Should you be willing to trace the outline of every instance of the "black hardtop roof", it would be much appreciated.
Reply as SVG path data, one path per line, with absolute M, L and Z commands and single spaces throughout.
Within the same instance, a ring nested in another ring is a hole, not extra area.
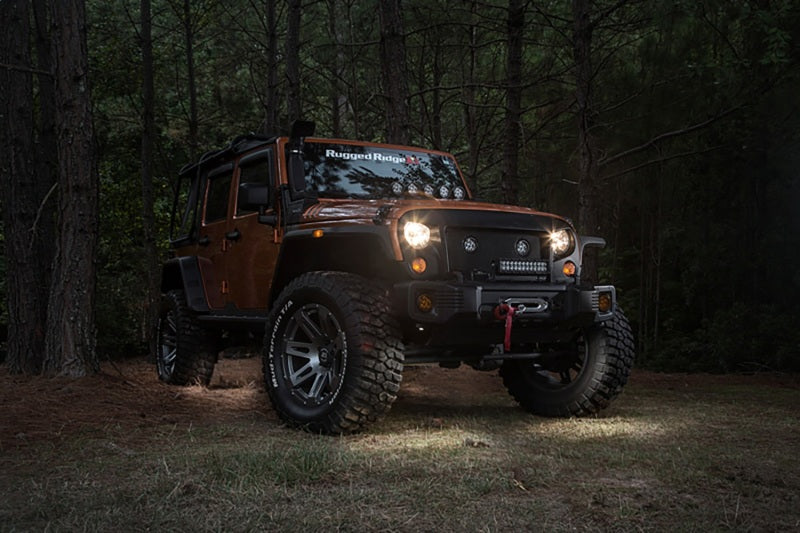
M 212 150 L 205 153 L 195 162 L 184 165 L 179 172 L 180 176 L 191 173 L 204 168 L 208 168 L 252 149 L 276 142 L 277 136 L 267 136 L 262 134 L 250 133 L 235 138 L 226 146 L 220 149 Z

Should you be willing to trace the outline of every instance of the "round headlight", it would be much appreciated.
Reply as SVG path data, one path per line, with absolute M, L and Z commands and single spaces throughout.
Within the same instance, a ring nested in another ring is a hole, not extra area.
M 563 256 L 569 252 L 572 244 L 572 240 L 570 232 L 564 228 L 550 233 L 549 239 L 551 248 L 555 256 Z
M 426 225 L 416 222 L 407 222 L 404 227 L 403 232 L 406 242 L 413 248 L 418 249 L 427 246 L 430 241 L 430 230 Z

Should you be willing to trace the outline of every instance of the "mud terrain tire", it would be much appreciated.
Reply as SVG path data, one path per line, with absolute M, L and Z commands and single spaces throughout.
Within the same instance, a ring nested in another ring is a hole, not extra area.
M 211 378 L 217 358 L 217 353 L 212 347 L 214 343 L 212 338 L 199 322 L 196 315 L 188 308 L 184 291 L 174 290 L 163 295 L 157 328 L 156 362 L 159 378 L 167 383 L 179 385 L 207 385 Z
M 268 393 L 276 413 L 288 424 L 314 433 L 337 434 L 353 432 L 376 420 L 388 410 L 396 398 L 402 377 L 403 363 L 403 349 L 397 324 L 391 313 L 387 290 L 360 276 L 336 272 L 312 272 L 301 275 L 286 286 L 272 307 L 267 320 L 264 344 L 263 369 Z
M 526 410 L 534 414 L 552 417 L 584 416 L 593 414 L 606 407 L 621 391 L 628 379 L 633 363 L 635 350 L 633 337 L 629 323 L 623 312 L 619 308 L 612 318 L 586 329 L 576 341 L 577 349 L 576 357 L 566 363 L 555 363 L 549 368 L 543 368 L 528 360 L 506 360 L 500 370 L 500 374 L 510 394 Z

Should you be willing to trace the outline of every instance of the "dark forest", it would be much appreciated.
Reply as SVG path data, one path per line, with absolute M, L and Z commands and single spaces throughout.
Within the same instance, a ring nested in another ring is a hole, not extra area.
M 695 1 L 575 0 L 571 2 L 388 0 L 377 3 L 348 0 L 135 0 L 64 2 L 0 0 L 0 132 L 3 211 L 0 320 L 11 344 L 23 331 L 31 354 L 18 371 L 77 374 L 92 370 L 98 359 L 145 354 L 150 339 L 159 263 L 165 258 L 174 182 L 180 166 L 248 131 L 284 135 L 295 118 L 314 120 L 319 136 L 405 143 L 453 152 L 473 192 L 482 199 L 528 206 L 569 216 L 583 233 L 602 236 L 609 242 L 598 258 L 600 280 L 615 284 L 638 342 L 637 365 L 655 370 L 733 372 L 800 369 L 800 4 L 790 0 Z M 92 353 L 84 362 L 70 360 L 69 353 Z M 83 324 L 58 319 L 86 315 Z

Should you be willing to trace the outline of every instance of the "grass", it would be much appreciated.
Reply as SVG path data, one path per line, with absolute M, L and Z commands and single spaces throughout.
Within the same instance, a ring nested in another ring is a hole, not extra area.
M 436 405 L 400 401 L 386 419 L 363 434 L 335 438 L 315 436 L 282 428 L 276 422 L 241 418 L 199 425 L 167 424 L 137 432 L 129 427 L 107 425 L 103 430 L 4 450 L 0 459 L 0 531 L 48 530 L 301 531 L 776 531 L 800 530 L 800 415 L 797 410 L 800 391 L 794 388 L 718 383 L 688 390 L 633 383 L 602 418 L 560 420 L 532 417 L 515 408 L 503 394 L 492 395 L 475 407 Z

